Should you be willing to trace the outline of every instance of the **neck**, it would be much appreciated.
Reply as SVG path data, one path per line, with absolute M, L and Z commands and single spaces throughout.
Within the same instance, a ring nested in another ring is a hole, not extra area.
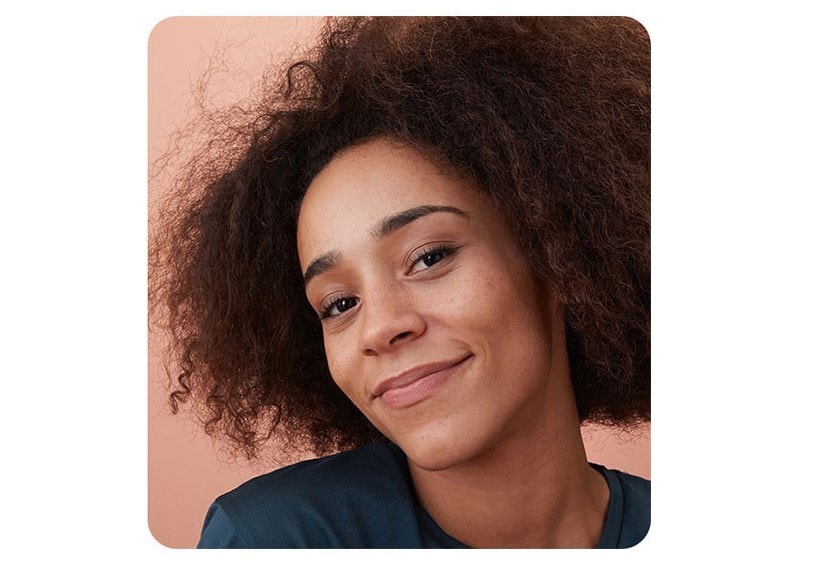
M 444 470 L 427 471 L 409 462 L 410 473 L 420 502 L 440 527 L 453 537 L 470 546 L 482 548 L 590 548 L 597 545 L 603 529 L 610 494 L 605 479 L 588 465 L 569 381 L 562 381 L 558 392 L 550 393 L 544 400 L 555 401 L 552 411 L 541 413 L 543 424 L 521 425 L 512 433 L 506 435 L 471 459 Z

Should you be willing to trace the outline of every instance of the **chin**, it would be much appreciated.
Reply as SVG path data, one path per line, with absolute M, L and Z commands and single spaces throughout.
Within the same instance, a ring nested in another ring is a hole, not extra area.
M 433 472 L 447 470 L 465 461 L 466 459 L 461 451 L 454 446 L 448 446 L 444 447 L 431 444 L 425 447 L 421 447 L 415 446 L 410 448 L 401 446 L 410 463 L 422 470 Z
M 477 444 L 465 435 L 460 435 L 453 431 L 441 432 L 433 432 L 429 429 L 422 429 L 411 435 L 402 437 L 395 442 L 405 453 L 410 463 L 420 469 L 428 471 L 444 471 L 468 461 L 482 451 L 481 444 Z

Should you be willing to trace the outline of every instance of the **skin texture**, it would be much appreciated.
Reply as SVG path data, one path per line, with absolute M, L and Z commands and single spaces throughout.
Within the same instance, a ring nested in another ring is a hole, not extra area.
M 302 204 L 298 221 L 297 241 L 301 267 L 307 277 L 306 297 L 322 319 L 324 345 L 333 381 L 380 432 L 399 445 L 406 453 L 417 492 L 426 509 L 446 531 L 472 546 L 595 546 L 600 536 L 608 498 L 604 480 L 587 466 L 580 435 L 566 349 L 562 311 L 549 286 L 540 285 L 501 216 L 484 196 L 461 177 L 446 174 L 418 152 L 381 138 L 343 151 L 313 180 Z M 414 394 L 393 405 L 390 392 L 376 397 L 381 382 L 424 367 L 430 371 L 447 368 L 406 388 Z M 385 220 L 425 205 L 452 208 L 389 224 Z M 535 458 L 534 447 L 547 449 Z

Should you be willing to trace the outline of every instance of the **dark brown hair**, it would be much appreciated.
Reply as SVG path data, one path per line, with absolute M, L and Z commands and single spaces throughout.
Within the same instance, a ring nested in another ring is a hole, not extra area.
M 182 401 L 195 401 L 210 434 L 221 434 L 250 457 L 271 435 L 320 454 L 361 445 L 382 438 L 334 384 L 327 368 L 318 318 L 305 299 L 296 248 L 296 208 L 313 177 L 341 150 L 369 139 L 385 136 L 418 149 L 469 179 L 497 204 L 540 279 L 550 279 L 564 304 L 572 376 L 580 420 L 627 426 L 649 419 L 650 347 L 650 198 L 649 177 L 650 45 L 642 25 L 628 18 L 351 18 L 327 20 L 309 56 L 266 78 L 254 105 L 211 114 L 213 133 L 178 178 L 153 229 L 150 247 L 150 303 L 153 315 L 171 332 L 170 357 L 178 380 L 170 399 L 175 410 Z

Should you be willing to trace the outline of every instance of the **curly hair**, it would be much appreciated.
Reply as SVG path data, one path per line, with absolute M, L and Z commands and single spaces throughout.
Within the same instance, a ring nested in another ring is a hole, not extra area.
M 214 132 L 176 180 L 150 242 L 150 306 L 170 333 L 170 354 L 177 380 L 169 399 L 175 412 L 183 401 L 194 402 L 209 434 L 222 436 L 251 458 L 272 435 L 319 454 L 356 447 L 383 438 L 335 385 L 327 368 L 319 320 L 306 300 L 296 247 L 297 210 L 303 195 L 315 175 L 341 150 L 377 137 L 391 138 L 412 147 L 467 178 L 494 201 L 540 279 L 551 279 L 564 307 L 571 372 L 580 421 L 630 427 L 650 419 L 650 45 L 644 27 L 630 18 L 582 17 L 510 18 L 380 18 L 328 19 L 320 31 L 317 45 L 301 60 L 265 77 L 251 106 L 211 115 Z

